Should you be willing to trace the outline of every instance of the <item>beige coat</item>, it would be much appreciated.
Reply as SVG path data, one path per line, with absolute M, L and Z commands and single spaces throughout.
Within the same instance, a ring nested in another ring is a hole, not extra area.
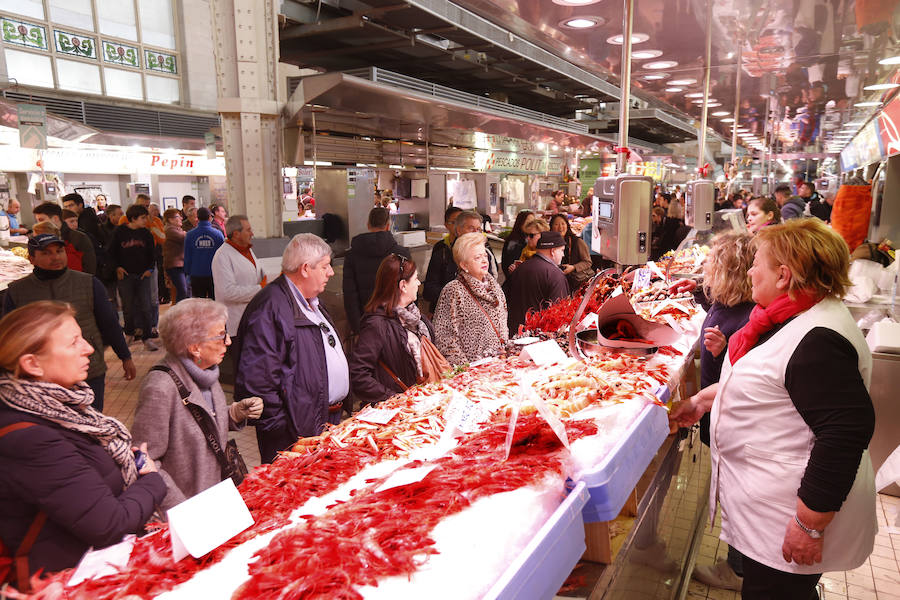
M 159 472 L 167 486 L 168 492 L 160 508 L 164 511 L 222 481 L 219 463 L 207 443 L 199 426 L 181 399 L 176 386 L 169 374 L 159 371 L 149 371 L 142 381 L 134 422 L 131 428 L 134 444 L 138 446 L 147 441 L 149 457 L 158 462 Z M 168 354 L 160 363 L 171 368 L 191 392 L 189 400 L 211 414 L 217 426 L 220 442 L 224 446 L 227 441 L 228 431 L 242 428 L 244 424 L 231 422 L 223 390 L 218 382 L 211 387 L 214 410 L 210 411 L 199 389 L 177 358 Z

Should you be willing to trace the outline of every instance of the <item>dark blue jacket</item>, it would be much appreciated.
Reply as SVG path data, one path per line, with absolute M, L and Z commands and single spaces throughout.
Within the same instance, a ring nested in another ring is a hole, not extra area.
M 197 226 L 186 233 L 185 239 L 184 262 L 184 273 L 189 276 L 198 276 L 208 277 L 212 276 L 211 264 L 216 251 L 224 242 L 224 235 L 207 221 L 199 221 Z
M 95 438 L 62 428 L 37 416 L 26 414 L 0 403 L 0 428 L 24 421 L 37 425 L 9 433 L 0 439 L 0 538 L 6 548 L 13 552 L 17 549 L 40 508 L 48 516 L 29 555 L 29 569 L 32 573 L 40 567 L 49 572 L 74 567 L 89 547 L 101 548 L 118 542 L 128 533 L 137 533 L 150 518 L 156 505 L 162 501 L 167 491 L 163 478 L 155 472 L 141 477 L 124 492 L 124 483 L 118 466 Z
M 236 400 L 258 395 L 264 402 L 263 412 L 256 424 L 261 449 L 274 446 L 281 451 L 301 437 L 315 436 L 321 433 L 328 418 L 329 385 L 323 340 L 319 325 L 309 320 L 299 308 L 285 277 L 281 275 L 255 295 L 245 310 L 239 326 L 235 352 L 237 359 L 235 390 Z M 333 321 L 320 303 L 320 309 L 335 332 Z

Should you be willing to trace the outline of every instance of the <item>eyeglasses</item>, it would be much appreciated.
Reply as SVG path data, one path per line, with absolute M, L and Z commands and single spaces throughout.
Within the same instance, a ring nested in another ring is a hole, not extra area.
M 540 236 L 540 232 L 537 232 L 533 233 L 527 233 L 526 232 L 525 237 L 531 238 L 536 236 Z
M 202 341 L 219 341 L 224 343 L 229 337 L 229 335 L 227 331 L 222 334 L 211 337 L 206 338 Z
M 330 328 L 324 321 L 318 324 L 320 328 L 324 334 L 327 334 L 327 340 L 331 348 L 336 348 L 336 339 L 332 333 Z

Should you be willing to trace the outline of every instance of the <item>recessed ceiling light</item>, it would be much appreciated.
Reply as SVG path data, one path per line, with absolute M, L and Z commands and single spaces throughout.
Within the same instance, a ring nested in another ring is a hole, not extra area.
M 900 64 L 900 55 L 889 57 L 879 60 L 879 65 L 895 65 Z
M 675 93 L 683 91 L 684 88 L 678 87 L 669 87 L 664 89 L 666 90 L 664 91 L 671 93 Z
M 710 107 L 718 107 L 723 105 L 719 102 L 715 101 L 711 102 L 708 102 L 707 106 Z
M 722 110 L 724 111 L 717 111 L 712 113 L 712 116 L 718 117 L 727 116 L 731 114 L 730 111 L 726 111 Z
M 603 25 L 606 21 L 602 17 L 594 16 L 586 16 L 583 15 L 562 20 L 559 24 L 560 26 L 571 29 L 584 29 L 596 27 Z
M 730 117 L 728 118 L 724 118 L 720 120 L 724 123 L 730 123 L 734 122 L 734 119 Z
M 601 0 L 551 0 L 556 4 L 564 6 L 584 6 L 597 3 Z
M 636 44 L 646 42 L 651 37 L 647 34 L 643 33 L 633 33 L 631 39 L 632 44 Z M 624 38 L 623 34 L 619 34 L 610 37 L 606 40 L 608 44 L 622 45 Z
M 552 148 L 553 151 L 557 151 L 559 149 L 558 145 L 553 145 Z
M 702 98 L 704 94 L 701 92 L 694 92 L 686 94 L 685 95 L 686 98 Z
M 876 107 L 881 105 L 882 103 L 879 101 L 866 101 L 864 102 L 859 102 L 854 104 L 854 106 L 859 107 Z
M 675 80 L 669 82 L 674 85 L 692 85 L 697 83 L 697 80 L 692 78 L 684 78 Z
M 632 53 L 632 59 L 637 60 L 646 60 L 656 58 L 663 54 L 661 50 L 641 50 Z
M 667 60 L 662 61 L 656 61 L 644 64 L 644 68 L 649 69 L 655 70 L 660 69 L 667 69 L 672 68 L 679 65 L 677 61 Z
M 867 91 L 877 91 L 893 89 L 900 87 L 900 83 L 882 83 L 880 84 L 875 84 L 863 87 L 863 89 Z
M 654 81 L 664 79 L 670 76 L 669 74 L 663 73 L 656 74 L 652 74 L 644 75 L 641 79 L 648 81 Z

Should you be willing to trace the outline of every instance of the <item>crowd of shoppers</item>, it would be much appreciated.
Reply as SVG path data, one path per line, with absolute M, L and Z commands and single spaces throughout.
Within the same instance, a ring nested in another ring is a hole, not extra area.
M 434 246 L 424 286 L 434 319 L 418 309 L 419 272 L 407 249 L 398 246 L 389 232 L 390 214 L 384 207 L 370 210 L 367 232 L 354 238 L 344 264 L 344 304 L 355 342 L 348 351 L 320 297 L 333 274 L 331 246 L 312 233 L 293 237 L 282 254 L 281 275 L 269 284 L 252 246 L 253 228 L 247 216 L 196 206 L 185 196 L 182 210 L 169 208 L 157 220 L 148 197 L 126 209 L 110 204 L 101 216 L 75 198 L 43 208 L 28 249 L 35 272 L 9 286 L 0 323 L 0 457 L 0 489 L 9 492 L 24 476 L 33 478 L 29 487 L 4 495 L 0 531 L 6 546 L 21 549 L 29 524 L 48 519 L 28 554 L 30 571 L 70 567 L 89 545 L 107 545 L 142 527 L 156 509 L 163 511 L 229 477 L 240 479 L 240 461 L 224 449 L 228 431 L 254 424 L 262 462 L 270 462 L 299 438 L 320 434 L 328 423 L 338 423 L 350 397 L 370 405 L 438 376 L 447 368 L 506 353 L 529 313 L 569 294 L 592 274 L 589 250 L 560 212 L 547 222 L 526 210 L 518 215 L 498 269 L 477 213 L 449 208 L 445 214 L 448 235 Z M 673 422 L 713 421 L 700 429 L 717 465 L 710 502 L 730 515 L 721 535 L 731 545 L 727 561 L 698 567 L 698 577 L 761 599 L 774 588 L 804 597 L 823 570 L 848 569 L 860 564 L 873 531 L 867 519 L 868 444 L 873 420 L 867 389 L 872 359 L 839 299 L 848 286 L 846 245 L 818 219 L 793 219 L 781 225 L 782 208 L 794 204 L 776 189 L 778 199 L 750 198 L 747 208 L 749 233 L 726 233 L 715 238 L 704 268 L 704 285 L 697 296 L 707 310 L 701 354 L 701 391 L 672 411 Z M 102 413 L 105 379 L 104 347 L 112 346 L 129 380 L 136 376 L 128 341 L 138 339 L 152 352 L 157 319 L 164 355 L 143 379 L 132 433 Z M 175 304 L 159 318 L 153 315 L 151 282 L 161 270 L 173 287 Z M 681 199 L 659 194 L 654 212 L 662 226 L 684 227 Z M 739 416 L 765 412 L 767 428 L 742 428 Z M 826 526 L 830 538 L 856 532 L 857 538 L 841 547 L 821 542 Z M 79 271 L 90 264 L 85 240 L 92 248 L 97 276 Z M 228 404 L 221 384 L 233 382 L 235 403 Z M 112 291 L 103 283 L 105 264 L 115 273 Z M 122 299 L 123 326 L 109 294 Z M 771 463 L 782 476 L 775 480 L 764 467 Z

